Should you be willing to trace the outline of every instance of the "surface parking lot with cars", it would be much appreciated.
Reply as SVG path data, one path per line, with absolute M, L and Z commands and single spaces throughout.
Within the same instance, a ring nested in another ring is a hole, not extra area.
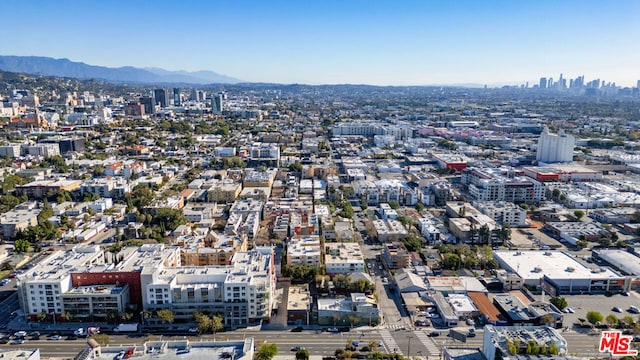
M 610 296 L 606 296 L 601 294 L 595 295 L 566 295 L 562 296 L 568 301 L 568 307 L 575 311 L 571 313 L 564 312 L 564 319 L 563 323 L 565 327 L 572 328 L 574 323 L 580 323 L 578 319 L 586 319 L 586 315 L 588 311 L 598 311 L 605 317 L 612 314 L 619 318 L 629 315 L 637 321 L 640 315 L 629 311 L 630 307 L 633 306 L 640 308 L 640 295 L 632 290 L 628 296 L 617 294 Z M 623 311 L 621 313 L 614 311 L 616 307 Z M 549 300 L 547 295 L 547 301 Z

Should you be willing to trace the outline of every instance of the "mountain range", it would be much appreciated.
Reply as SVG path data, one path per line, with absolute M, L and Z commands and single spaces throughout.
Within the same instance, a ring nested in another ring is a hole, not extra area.
M 224 83 L 229 84 L 242 82 L 237 79 L 211 71 L 198 71 L 194 72 L 180 71 L 171 71 L 159 68 L 138 68 L 129 66 L 113 68 L 91 65 L 80 62 L 75 62 L 68 59 L 57 59 L 48 57 L 0 55 L 0 70 L 38 75 L 46 75 L 84 79 L 99 79 L 114 82 L 126 82 L 156 84 L 167 83 L 198 84 Z

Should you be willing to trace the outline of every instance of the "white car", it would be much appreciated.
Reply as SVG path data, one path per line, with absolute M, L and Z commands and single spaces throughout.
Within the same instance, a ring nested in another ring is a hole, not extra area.
M 187 332 L 194 333 L 198 332 L 198 328 L 196 327 L 191 327 L 187 330 L 189 331 Z
M 563 311 L 566 313 L 575 313 L 575 310 L 569 307 L 565 308 Z

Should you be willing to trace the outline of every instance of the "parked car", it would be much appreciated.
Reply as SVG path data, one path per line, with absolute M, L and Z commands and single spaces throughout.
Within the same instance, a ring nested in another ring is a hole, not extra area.
M 619 307 L 614 307 L 613 306 L 612 311 L 619 313 L 621 313 L 624 311 Z
M 12 341 L 11 342 L 12 345 L 23 344 L 27 341 L 23 339 L 16 339 Z
M 60 340 L 63 338 L 59 335 L 51 335 L 53 336 L 49 337 L 49 340 Z
M 640 309 L 637 308 L 639 307 L 634 306 L 630 306 L 628 310 L 631 313 L 637 314 L 640 313 Z
M 192 333 L 196 333 L 198 332 L 198 328 L 196 327 L 190 327 L 188 330 L 188 332 Z
M 565 308 L 563 311 L 566 313 L 575 313 L 575 310 L 569 307 Z
M 436 331 L 433 331 L 429 333 L 428 336 L 431 337 L 436 337 L 440 336 L 440 332 Z
M 303 346 L 296 346 L 292 348 L 291 351 L 294 351 L 305 350 L 305 347 Z
M 336 327 L 331 327 L 327 329 L 327 333 L 328 332 L 336 333 L 339 332 L 339 329 Z
M 475 324 L 474 320 L 470 318 L 467 318 L 466 320 L 466 324 L 470 326 L 474 326 Z
M 293 332 L 301 332 L 305 329 L 303 327 L 299 326 L 294 328 L 290 331 Z

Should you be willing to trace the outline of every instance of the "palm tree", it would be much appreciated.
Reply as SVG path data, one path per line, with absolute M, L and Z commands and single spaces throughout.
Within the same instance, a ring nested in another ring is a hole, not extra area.
M 489 244 L 491 235 L 491 232 L 488 226 L 489 225 L 484 224 L 478 231 L 479 237 L 480 242 L 483 243 Z

